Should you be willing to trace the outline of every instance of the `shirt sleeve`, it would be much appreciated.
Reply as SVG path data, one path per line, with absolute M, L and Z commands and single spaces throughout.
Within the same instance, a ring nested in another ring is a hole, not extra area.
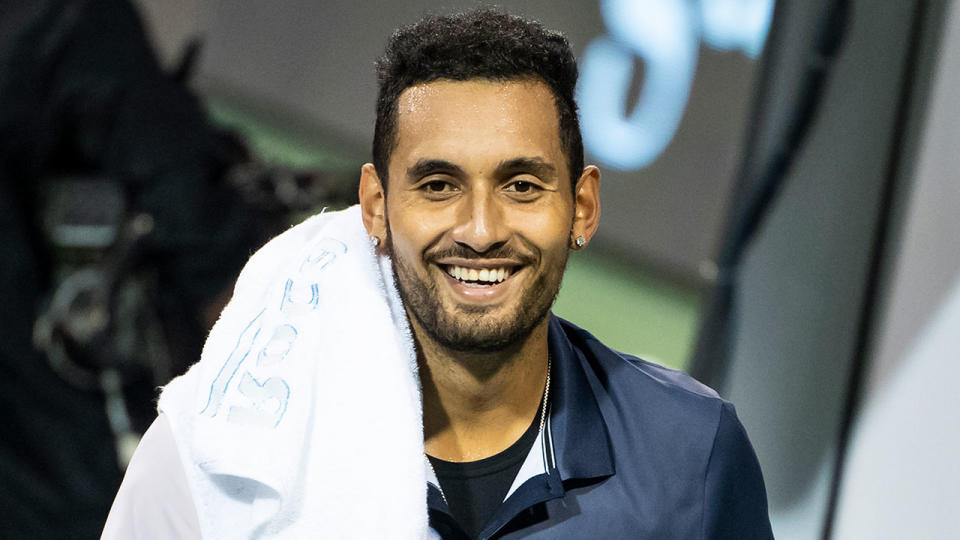
M 199 522 L 185 473 L 168 420 L 161 413 L 144 435 L 130 463 L 109 514 L 101 538 L 102 540 L 125 539 L 145 540 L 154 539 L 201 539 Z
M 768 512 L 766 492 L 759 463 L 745 431 L 737 416 L 732 404 L 724 403 L 722 409 L 711 455 L 707 467 L 704 488 L 703 538 L 711 540 L 730 539 L 745 540 L 773 538 Z

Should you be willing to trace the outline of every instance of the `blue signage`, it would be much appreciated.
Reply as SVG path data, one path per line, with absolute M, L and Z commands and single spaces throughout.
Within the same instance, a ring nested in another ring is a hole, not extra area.
M 577 89 L 584 148 L 605 166 L 622 170 L 636 170 L 649 165 L 662 153 L 674 135 L 684 112 L 695 73 L 700 43 L 721 51 L 737 50 L 754 59 L 761 52 L 769 29 L 774 0 L 601 0 L 600 7 L 609 34 L 597 38 L 588 45 L 581 59 L 581 74 Z M 643 62 L 644 78 L 640 95 L 630 114 L 626 115 L 627 95 L 634 72 L 635 57 Z

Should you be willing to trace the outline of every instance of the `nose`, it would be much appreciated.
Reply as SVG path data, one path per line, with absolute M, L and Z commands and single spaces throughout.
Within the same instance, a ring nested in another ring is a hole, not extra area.
M 479 253 L 483 253 L 501 246 L 508 240 L 508 234 L 505 227 L 503 210 L 496 201 L 494 195 L 479 190 L 471 193 L 464 199 L 457 212 L 457 222 L 452 231 L 452 239 L 459 244 Z

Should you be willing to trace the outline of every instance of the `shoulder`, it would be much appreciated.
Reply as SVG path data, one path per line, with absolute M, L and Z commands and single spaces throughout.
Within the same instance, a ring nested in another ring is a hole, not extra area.
M 165 415 L 161 414 L 154 422 L 144 435 L 130 463 L 106 521 L 102 537 L 106 539 L 123 538 L 200 538 L 200 528 L 191 492 L 170 426 Z
M 626 396 L 649 397 L 648 392 L 654 391 L 658 394 L 668 395 L 680 400 L 712 403 L 719 407 L 724 402 L 715 391 L 682 371 L 671 369 L 613 349 L 605 345 L 589 332 L 565 320 L 556 318 L 573 347 L 588 364 L 589 371 L 600 377 L 609 377 L 615 374 L 617 378 L 610 381 L 618 388 L 622 386 Z
M 580 360 L 597 400 L 613 448 L 619 479 L 630 489 L 646 492 L 653 490 L 656 498 L 663 499 L 681 493 L 702 501 L 699 521 L 703 538 L 772 538 L 767 512 L 765 488 L 756 455 L 732 404 L 722 398 L 712 389 L 680 371 L 670 369 L 609 348 L 588 332 L 566 321 L 557 319 L 564 333 Z
M 289 228 L 270 240 L 252 255 L 237 280 L 237 290 L 245 287 L 256 290 L 263 287 L 282 273 L 282 268 L 290 263 L 291 254 L 299 255 L 301 250 L 323 237 L 326 232 L 333 229 L 337 230 L 362 231 L 362 226 L 358 204 L 343 210 L 333 211 L 322 211 Z
M 713 390 L 683 372 L 667 368 L 609 348 L 588 332 L 571 323 L 557 319 L 576 354 L 592 389 L 614 445 L 649 455 L 653 454 L 667 466 L 669 461 L 682 460 L 687 466 L 699 462 L 705 466 L 711 453 L 723 416 L 735 416 L 732 406 Z

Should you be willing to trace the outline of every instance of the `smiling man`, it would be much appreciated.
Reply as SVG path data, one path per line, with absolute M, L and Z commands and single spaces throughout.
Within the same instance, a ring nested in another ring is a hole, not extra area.
M 569 250 L 585 247 L 597 229 L 600 213 L 598 168 L 584 165 L 574 97 L 577 68 L 566 39 L 535 24 L 488 11 L 458 17 L 429 19 L 395 34 L 378 66 L 380 87 L 373 163 L 363 167 L 360 192 L 365 228 L 390 256 L 398 288 L 416 339 L 423 400 L 424 446 L 433 470 L 429 492 L 431 524 L 445 536 L 579 538 L 769 538 L 764 485 L 753 452 L 731 406 L 687 376 L 609 350 L 587 333 L 549 314 L 560 285 Z
M 587 247 L 599 224 L 599 169 L 584 165 L 574 92 L 578 69 L 566 38 L 531 22 L 490 10 L 448 17 L 431 17 L 395 33 L 378 65 L 379 92 L 372 164 L 362 166 L 358 209 L 315 217 L 270 243 L 251 259 L 197 366 L 164 389 L 158 419 L 137 451 L 109 519 L 104 537 L 251 536 L 358 538 L 563 538 L 738 539 L 771 538 L 763 481 L 754 452 L 732 406 L 686 375 L 613 351 L 585 331 L 550 314 L 570 251 Z

